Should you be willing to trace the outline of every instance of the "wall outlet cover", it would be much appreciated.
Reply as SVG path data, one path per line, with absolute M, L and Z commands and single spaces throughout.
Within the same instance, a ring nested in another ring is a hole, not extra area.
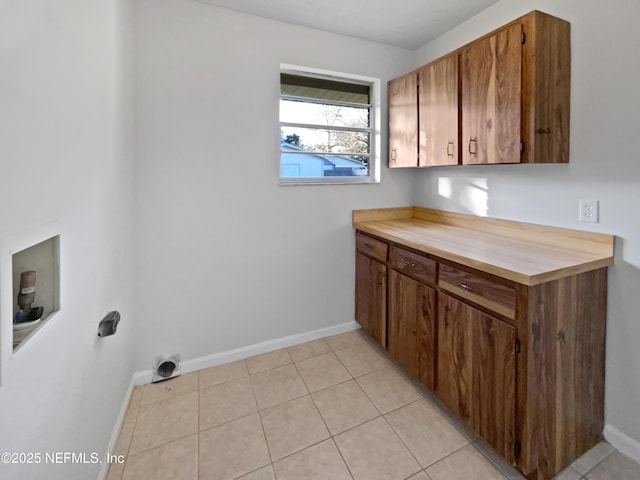
M 599 201 L 594 199 L 580 199 L 580 205 L 579 220 L 582 222 L 586 222 L 599 223 Z

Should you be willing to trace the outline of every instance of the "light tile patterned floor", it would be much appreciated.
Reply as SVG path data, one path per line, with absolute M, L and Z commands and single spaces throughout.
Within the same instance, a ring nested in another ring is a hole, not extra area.
M 457 480 L 523 479 L 518 472 L 501 460 L 487 444 L 457 419 L 429 392 L 399 369 L 384 351 L 359 332 L 350 332 L 181 376 L 165 382 L 135 388 L 113 454 L 126 456 L 126 464 L 112 464 L 107 480 Z M 640 480 L 640 466 L 603 442 L 572 464 L 557 480 Z

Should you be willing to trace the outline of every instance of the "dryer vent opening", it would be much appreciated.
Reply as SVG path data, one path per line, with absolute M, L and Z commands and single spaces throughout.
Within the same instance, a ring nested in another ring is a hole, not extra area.
M 181 373 L 180 358 L 178 354 L 167 358 L 157 358 L 154 367 L 153 372 L 152 383 L 158 382 L 179 376 Z
M 158 375 L 164 378 L 170 378 L 177 367 L 177 365 L 172 361 L 163 361 L 158 367 L 158 372 L 157 370 Z

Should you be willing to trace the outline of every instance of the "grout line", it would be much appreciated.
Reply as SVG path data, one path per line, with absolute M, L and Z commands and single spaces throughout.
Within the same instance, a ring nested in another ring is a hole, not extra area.
M 358 386 L 363 392 L 364 394 L 367 398 L 374 406 L 380 415 L 381 416 L 383 416 L 384 415 L 378 406 L 373 400 L 369 394 L 366 391 L 359 383 L 356 379 L 355 381 Z
M 249 376 L 250 384 L 254 396 L 254 400 L 256 404 L 256 408 L 258 409 L 257 414 L 262 428 L 263 436 L 269 457 L 271 466 L 273 464 L 273 460 L 266 435 L 266 433 L 262 419 L 262 415 L 260 414 L 259 405 L 257 397 L 253 383 L 250 374 Z
M 280 349 L 252 356 L 242 359 L 245 363 L 249 376 L 251 376 L 281 367 L 293 364 L 294 362 L 286 347 Z M 259 370 L 252 372 L 249 366 L 248 360 L 259 357 L 262 357 L 279 353 L 281 352 L 285 352 L 289 361 L 287 362 L 275 365 Z
M 249 373 L 248 376 L 250 377 L 254 377 L 276 369 L 285 367 L 290 366 L 295 364 L 295 362 L 284 363 L 286 364 L 275 365 L 273 366 L 265 369 L 254 372 L 253 373 L 247 369 Z
M 139 417 L 140 411 L 142 407 L 142 402 L 144 398 L 144 388 L 141 388 L 141 397 L 138 405 L 135 411 L 135 417 L 133 426 L 130 437 L 128 441 L 125 456 L 125 461 L 122 470 L 122 474 L 121 478 L 123 477 L 126 470 L 127 465 L 130 455 L 130 451 L 134 436 L 137 428 L 137 424 Z M 125 422 L 127 416 L 128 412 L 125 415 Z M 129 407 L 131 407 L 131 397 Z M 122 432 L 122 425 L 121 430 L 120 435 Z M 134 393 L 136 388 L 134 387 Z M 133 398 L 133 392 L 132 395 Z M 116 443 L 117 446 L 117 440 Z M 107 474 L 108 477 L 108 471 Z
M 360 385 L 353 379 L 342 383 L 334 385 L 333 387 L 347 383 L 353 381 L 355 385 L 370 403 L 371 403 L 378 414 L 373 418 L 367 419 L 344 430 L 334 434 L 329 430 L 332 436 L 333 437 L 337 436 L 352 430 L 358 427 L 376 419 L 382 416 L 379 410 L 364 391 Z M 315 399 L 313 398 L 313 394 L 311 394 L 312 399 L 315 404 Z M 331 386 L 326 389 L 331 388 Z M 320 412 L 320 413 L 322 417 L 322 413 Z
M 428 465 L 428 466 L 424 467 L 425 473 L 427 473 L 426 470 L 446 459 L 457 453 L 472 444 L 469 441 L 468 443 L 454 450 L 448 454 L 437 460 Z
M 294 363 L 302 362 L 303 361 L 323 355 L 327 353 L 332 353 L 333 351 L 330 347 L 324 340 L 323 338 L 319 338 L 321 339 L 314 340 L 300 344 L 291 346 L 290 347 L 286 347 L 287 351 L 292 359 Z M 311 355 L 311 356 L 295 360 L 289 351 L 290 349 L 303 345 L 307 344 L 308 343 L 317 342 L 320 341 L 326 345 L 329 350 L 330 351 L 327 351 Z
M 332 438 L 333 435 L 326 422 L 321 412 L 312 395 L 310 394 L 309 396 L 313 404 L 325 427 L 330 437 L 328 438 Z
M 253 375 L 249 375 L 250 380 L 256 401 L 258 411 L 262 411 L 268 409 L 295 399 L 300 398 L 311 393 L 309 391 L 302 377 L 294 362 L 290 364 L 283 365 L 259 372 Z M 305 388 L 306 394 L 299 395 L 279 402 L 273 405 L 266 406 L 262 408 L 259 403 L 258 400 L 253 383 L 254 376 L 256 376 L 275 369 L 278 368 L 288 367 L 289 366 L 293 366 L 296 370 L 296 372 L 301 380 L 304 388 Z
M 260 424 L 262 428 L 263 436 L 265 443 L 266 448 L 267 446 L 267 452 L 269 456 L 269 465 L 273 465 L 273 459 L 271 451 L 268 440 L 266 436 L 266 433 L 263 422 L 262 417 L 259 412 L 257 413 Z M 265 466 L 263 466 L 259 468 L 263 468 Z
M 130 456 L 135 457 L 143 453 L 149 452 L 150 451 L 167 445 L 167 444 L 183 440 L 194 435 L 199 435 L 200 432 L 196 431 L 185 435 L 162 443 L 139 451 Z
M 401 480 L 409 480 L 413 478 L 415 476 L 421 474 L 419 473 L 424 473 L 430 480 L 430 477 L 426 474 L 425 470 L 421 467 L 421 469 L 417 472 L 414 473 L 403 479 Z
M 173 394 L 166 397 L 151 401 L 147 403 L 143 403 L 146 395 L 147 387 L 155 384 L 147 384 L 142 386 L 143 391 L 142 396 L 140 403 L 140 408 L 149 406 L 163 401 L 168 400 L 191 393 L 199 390 L 199 379 L 196 383 L 196 389 L 176 394 Z M 170 385 L 172 382 L 175 383 L 180 379 L 193 374 L 197 372 L 191 372 L 189 373 L 158 382 L 156 384 Z
M 417 403 L 421 402 L 425 400 L 424 398 L 419 398 L 399 407 L 393 409 L 386 413 L 382 415 L 385 416 L 404 408 L 414 404 Z
M 138 419 L 143 406 L 139 407 L 136 413 L 136 417 L 134 429 L 127 450 L 127 459 L 131 456 L 136 456 L 141 453 L 160 447 L 172 442 L 183 439 L 195 434 L 199 435 L 199 391 L 191 392 L 178 395 L 162 400 L 162 401 L 171 400 L 196 393 L 196 399 L 197 409 L 196 407 L 197 420 L 196 431 L 161 443 L 139 451 L 133 454 L 130 453 L 131 446 L 137 425 Z M 149 407 L 157 404 L 160 402 L 154 402 L 143 407 Z
M 323 388 L 312 392 L 310 392 L 310 395 L 325 391 L 334 387 L 336 387 L 355 380 L 354 378 L 350 378 L 350 379 L 338 382 L 338 383 Z
M 201 391 L 210 389 L 214 388 L 239 380 L 250 377 L 250 375 L 242 375 L 244 376 L 237 377 L 232 379 L 226 380 L 222 382 L 207 386 L 204 386 L 198 389 L 198 391 Z
M 274 472 L 274 477 L 275 479 L 275 474 L 272 462 L 268 464 L 264 465 L 257 468 L 249 472 L 247 472 L 233 478 L 232 480 L 239 480 L 258 471 L 270 466 L 272 468 L 272 472 Z
M 147 409 L 158 404 L 162 402 L 168 402 L 194 393 L 198 394 L 200 390 L 195 390 L 184 393 L 177 394 L 166 398 L 143 405 L 140 406 L 139 411 L 143 409 Z
M 298 366 L 294 361 L 294 365 L 298 374 L 300 377 L 309 395 L 311 394 L 311 391 L 305 380 L 304 376 L 302 375 Z
M 338 452 L 348 472 L 352 479 L 352 480 L 355 478 L 342 452 L 338 446 L 336 442 L 334 437 L 332 436 L 330 439 L 334 446 Z
M 598 466 L 602 463 L 617 450 L 615 448 L 599 461 L 583 474 L 579 472 L 577 473 L 580 475 L 584 478 L 588 478 L 586 476 L 590 473 Z M 578 471 L 574 469 L 576 472 Z
M 120 480 L 124 474 L 129 456 L 130 445 L 131 445 L 135 431 L 140 405 L 134 409 L 135 413 L 132 409 L 132 402 L 136 387 L 134 385 L 124 417 L 120 426 L 119 432 L 113 447 L 115 452 L 110 452 L 111 454 L 115 454 L 116 447 L 120 441 L 123 431 L 124 424 L 125 424 L 130 413 L 134 416 L 133 424 L 129 438 L 127 442 L 124 457 L 125 460 L 122 466 L 122 471 L 120 476 Z M 112 465 L 109 465 L 105 477 L 108 478 L 111 470 Z M 142 403 L 142 397 L 139 402 Z
M 392 432 L 400 441 L 405 448 L 410 454 L 415 461 L 419 468 L 418 472 L 414 472 L 406 478 L 409 478 L 424 469 L 424 468 L 420 462 L 412 451 L 409 447 L 404 441 L 400 435 L 394 428 L 384 414 L 382 417 Z
M 308 395 L 312 394 L 311 393 L 309 388 L 306 383 L 304 378 L 299 369 L 297 364 L 294 361 L 293 365 L 304 386 L 306 390 Z
M 195 372 L 198 372 L 198 390 L 205 390 L 208 388 L 216 387 L 219 385 L 223 385 L 226 383 L 233 382 L 234 380 L 238 380 L 246 377 L 250 377 L 249 369 L 244 359 L 234 360 L 233 362 L 225 363 L 211 367 L 204 368 L 200 370 L 196 370 Z M 227 380 L 209 385 L 202 385 L 200 379 L 200 372 L 207 370 L 211 368 L 216 368 L 231 364 L 232 363 L 237 363 L 243 361 L 246 374 L 231 378 Z
M 207 432 L 216 428 L 226 425 L 233 422 L 259 413 L 260 412 L 256 410 L 256 411 L 239 416 L 230 420 L 226 420 L 223 422 L 204 428 L 198 430 L 198 433 L 205 432 Z
M 343 350 L 360 344 L 361 343 L 360 341 L 356 341 L 346 345 L 339 348 L 335 348 L 330 345 L 329 342 L 326 342 L 331 350 L 331 351 L 335 353 L 337 351 Z M 360 332 L 361 329 L 357 329 L 359 330 L 355 330 L 348 332 L 347 332 L 338 335 L 345 335 L 343 334 L 348 333 L 358 332 L 358 334 L 362 340 L 365 340 Z M 327 338 L 332 338 L 330 337 L 325 337 L 325 341 L 326 339 Z
M 351 376 L 355 379 L 383 369 L 390 365 L 385 365 L 367 372 L 357 375 L 353 374 L 349 368 L 346 364 L 340 357 L 337 353 L 354 348 L 359 346 L 358 344 L 337 350 L 333 352 L 338 359 Z M 383 360 L 387 360 L 383 356 Z
M 347 429 L 333 435 L 331 436 L 334 437 L 340 436 L 342 435 L 353 430 L 382 417 L 383 415 L 382 416 L 381 414 L 377 416 L 360 423 L 352 426 Z
M 200 388 L 198 388 L 197 394 L 197 422 L 196 443 L 196 478 L 200 478 Z M 197 374 L 198 376 L 198 387 L 200 386 L 200 374 L 199 370 Z

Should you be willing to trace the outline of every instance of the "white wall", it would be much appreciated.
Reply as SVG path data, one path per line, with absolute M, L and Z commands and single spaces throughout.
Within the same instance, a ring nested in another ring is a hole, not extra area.
M 640 96 L 638 92 L 640 37 L 637 32 L 637 20 L 640 16 L 640 6 L 636 0 L 622 0 L 612 3 L 593 0 L 535 0 L 529 1 L 503 0 L 419 50 L 414 67 L 424 64 L 535 8 L 571 21 L 572 59 L 570 165 L 492 166 L 437 168 L 421 173 L 417 180 L 417 201 L 419 205 L 502 218 L 610 233 L 617 236 L 615 265 L 610 268 L 606 376 L 606 421 L 632 439 L 640 440 L 640 320 L 640 295 L 640 217 L 634 208 L 640 197 L 640 156 L 637 141 L 639 126 Z M 600 224 L 578 223 L 578 206 L 580 198 L 594 198 L 600 200 Z M 632 442 L 636 456 L 640 455 L 640 445 Z
M 3 0 L 0 4 L 0 240 L 2 280 L 10 278 L 10 253 L 26 242 L 45 240 L 49 234 L 60 234 L 61 279 L 61 310 L 13 355 L 11 348 L 11 285 L 1 284 L 0 353 L 2 384 L 0 388 L 0 452 L 40 452 L 43 456 L 40 465 L 0 465 L 0 479 L 96 479 L 101 465 L 45 464 L 44 452 L 96 452 L 104 454 L 132 374 L 131 257 L 131 141 L 130 98 L 126 62 L 127 25 L 124 1 L 92 2 L 81 0 L 34 0 L 17 2 Z M 97 337 L 98 323 L 107 310 L 119 309 L 123 316 L 116 336 L 103 339 Z
M 136 71 L 136 285 L 136 369 L 150 369 L 157 354 L 180 353 L 188 359 L 353 320 L 354 265 L 351 209 L 406 205 L 412 203 L 412 172 L 390 172 L 383 166 L 381 185 L 280 187 L 278 105 L 280 63 L 285 63 L 382 78 L 383 83 L 410 68 L 413 52 L 236 13 L 187 0 L 141 0 L 136 3 L 134 35 Z

